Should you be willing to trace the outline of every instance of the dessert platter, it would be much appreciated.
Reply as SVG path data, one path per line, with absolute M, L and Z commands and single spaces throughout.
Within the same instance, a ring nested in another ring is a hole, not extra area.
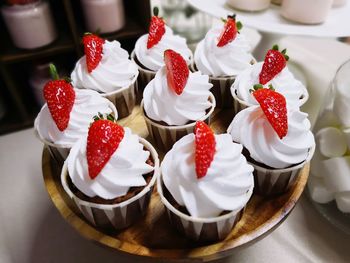
M 218 26 L 210 29 L 193 54 L 183 38 L 174 34 L 155 10 L 150 23 L 149 33 L 139 38 L 130 57 L 117 40 L 109 41 L 89 32 L 83 36 L 84 56 L 77 62 L 70 79 L 60 78 L 54 65 L 50 66 L 52 78 L 43 88 L 45 103 L 35 120 L 34 129 L 37 136 L 44 144 L 42 163 L 44 182 L 50 197 L 64 219 L 85 237 L 115 250 L 139 256 L 170 260 L 208 261 L 229 255 L 237 248 L 252 244 L 270 233 L 285 220 L 295 206 L 305 187 L 309 174 L 309 163 L 315 151 L 315 142 L 308 115 L 299 109 L 308 99 L 307 89 L 288 69 L 288 52 L 276 45 L 266 51 L 264 60 L 259 62 L 254 58 L 244 37 L 239 34 L 242 25 L 232 14 Z

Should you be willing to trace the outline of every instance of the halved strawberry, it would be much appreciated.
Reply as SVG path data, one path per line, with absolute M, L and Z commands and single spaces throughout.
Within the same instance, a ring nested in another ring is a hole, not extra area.
M 183 57 L 178 53 L 172 50 L 169 49 L 164 52 L 164 59 L 167 71 L 167 82 L 169 87 L 174 90 L 174 91 L 177 95 L 181 95 L 182 92 L 186 85 L 189 75 L 189 69 L 187 64 Z
M 197 178 L 199 179 L 205 176 L 214 158 L 216 143 L 214 133 L 206 123 L 202 121 L 197 121 L 194 131 L 195 137 L 195 163 Z
M 236 38 L 237 34 L 242 27 L 242 23 L 238 21 L 236 24 L 236 16 L 235 14 L 227 17 L 227 20 L 222 19 L 225 23 L 224 27 L 219 38 L 217 45 L 218 47 L 222 47 L 231 42 Z
M 164 20 L 160 17 L 158 17 L 158 13 L 159 11 L 157 7 L 155 7 L 153 11 L 154 15 L 152 16 L 149 28 L 149 31 L 147 43 L 147 49 L 149 49 L 151 48 L 159 42 L 164 34 L 165 34 L 165 24 Z
M 103 50 L 103 45 L 105 41 L 105 40 L 97 36 L 90 33 L 86 33 L 83 38 L 84 50 L 86 57 L 86 61 L 88 72 L 90 73 L 97 67 L 100 62 L 102 58 Z
M 281 94 L 275 91 L 270 84 L 270 89 L 264 88 L 260 85 L 255 85 L 254 88 L 253 95 L 260 105 L 267 119 L 280 138 L 281 139 L 287 135 L 288 131 L 288 123 L 287 114 L 286 101 L 285 97 Z
M 89 129 L 87 141 L 86 151 L 88 167 L 89 175 L 91 179 L 96 178 L 101 171 L 109 160 L 113 154 L 118 148 L 120 143 L 124 137 L 124 129 L 119 125 L 113 121 L 109 120 L 99 119 L 92 123 Z
M 64 79 L 59 79 L 55 66 L 52 64 L 50 64 L 50 70 L 54 80 L 49 81 L 44 87 L 43 91 L 45 100 L 46 100 L 50 113 L 52 117 L 55 122 L 57 127 L 60 131 L 64 131 L 68 126 L 70 117 L 70 113 L 73 107 L 75 99 L 75 92 L 70 82 Z
M 286 65 L 286 63 L 289 59 L 289 58 L 286 54 L 286 49 L 285 49 L 280 52 L 277 45 L 274 45 L 272 49 L 268 50 L 268 51 L 265 57 L 262 69 L 259 75 L 259 83 L 264 85 L 271 80 L 278 74 L 283 70 Z

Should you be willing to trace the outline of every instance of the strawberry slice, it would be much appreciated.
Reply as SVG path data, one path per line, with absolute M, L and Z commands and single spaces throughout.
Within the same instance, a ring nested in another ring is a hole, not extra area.
M 86 56 L 86 61 L 88 72 L 90 73 L 97 67 L 101 60 L 102 59 L 103 47 L 105 40 L 97 36 L 90 33 L 86 33 L 83 38 L 84 51 Z
M 277 45 L 274 45 L 272 49 L 268 50 L 268 51 L 265 57 L 262 69 L 259 75 L 259 83 L 263 85 L 264 85 L 271 80 L 284 69 L 289 58 L 286 54 L 286 49 L 285 49 L 280 52 Z
M 242 27 L 242 23 L 238 21 L 236 24 L 236 16 L 235 14 L 227 17 L 227 20 L 222 19 L 225 23 L 224 27 L 219 38 L 217 45 L 218 47 L 222 47 L 233 41 L 236 38 L 237 34 Z
M 281 139 L 287 135 L 288 131 L 288 123 L 287 114 L 286 101 L 285 97 L 281 94 L 275 91 L 270 84 L 270 89 L 264 88 L 258 84 L 254 86 L 255 91 L 253 91 L 253 95 L 260 105 L 267 119 L 280 138 Z
M 89 175 L 91 179 L 96 178 L 106 164 L 110 159 L 113 154 L 117 149 L 124 136 L 124 130 L 121 126 L 110 120 L 98 119 L 90 126 L 88 134 L 87 141 L 86 151 Z
M 165 33 L 165 24 L 164 20 L 160 17 L 158 17 L 158 13 L 159 11 L 157 7 L 155 7 L 153 11 L 154 15 L 155 16 L 152 16 L 149 28 L 149 31 L 147 43 L 147 49 L 149 49 L 156 45 L 161 39 L 162 37 Z
M 164 59 L 167 71 L 167 81 L 168 85 L 177 95 L 181 95 L 186 85 L 189 75 L 189 69 L 186 62 L 182 56 L 178 53 L 172 50 L 169 49 L 164 52 Z
M 206 123 L 202 121 L 197 121 L 194 131 L 195 135 L 195 164 L 197 177 L 198 179 L 202 178 L 206 175 L 209 168 L 214 158 L 216 143 L 214 133 Z
M 50 70 L 54 80 L 49 81 L 44 87 L 43 91 L 44 97 L 46 101 L 51 115 L 57 127 L 60 131 L 64 131 L 68 126 L 70 118 L 70 113 L 73 107 L 75 99 L 75 92 L 72 85 L 69 81 L 63 79 L 59 79 L 55 66 L 52 64 L 50 64 Z

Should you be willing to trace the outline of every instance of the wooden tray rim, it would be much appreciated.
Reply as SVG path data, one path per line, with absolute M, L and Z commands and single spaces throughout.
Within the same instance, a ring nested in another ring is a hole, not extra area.
M 290 197 L 285 206 L 280 209 L 268 220 L 254 231 L 249 232 L 233 240 L 224 240 L 220 242 L 202 247 L 186 249 L 154 249 L 126 242 L 105 234 L 91 226 L 73 212 L 62 198 L 56 198 L 57 193 L 61 196 L 53 179 L 51 171 L 50 156 L 48 149 L 44 146 L 42 157 L 42 169 L 45 186 L 52 201 L 64 219 L 84 237 L 88 239 L 118 251 L 133 255 L 160 259 L 165 258 L 174 260 L 179 259 L 203 259 L 206 261 L 215 259 L 229 255 L 234 248 L 241 247 L 262 238 L 271 231 L 279 226 L 286 218 L 295 206 L 305 187 L 309 174 L 309 163 L 300 171 L 299 187 L 295 187 L 295 190 Z M 216 253 L 220 251 L 220 256 Z M 212 253 L 214 250 L 216 254 Z

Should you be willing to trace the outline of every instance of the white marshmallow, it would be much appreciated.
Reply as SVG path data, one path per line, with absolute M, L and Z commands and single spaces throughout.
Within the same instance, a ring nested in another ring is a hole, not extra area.
M 349 85 L 344 84 L 340 85 L 340 84 L 336 86 L 335 91 L 334 103 L 333 108 L 334 112 L 340 121 L 341 125 L 345 127 L 350 127 L 350 89 Z
M 324 170 L 322 161 L 323 161 L 328 158 L 323 156 L 320 152 L 318 147 L 316 147 L 315 151 L 310 163 L 311 167 L 310 172 L 314 177 L 317 177 L 322 178 L 323 176 Z
M 350 192 L 344 192 L 340 193 L 337 193 L 335 196 L 335 198 L 338 209 L 344 213 L 350 213 Z
M 317 121 L 315 125 L 314 130 L 318 131 L 318 130 L 322 129 L 321 128 L 333 126 L 332 127 L 340 126 L 340 121 L 337 116 L 333 111 L 333 107 L 329 109 L 328 108 L 323 111 L 317 119 Z
M 323 178 L 326 186 L 329 190 L 336 193 L 339 192 L 345 192 L 350 191 L 350 156 L 343 157 L 339 157 L 328 159 L 321 162 L 324 168 Z
M 349 150 L 350 148 L 350 128 L 343 128 L 342 131 L 346 139 L 347 142 L 347 146 Z
M 316 133 L 316 142 L 318 146 L 320 152 L 323 156 L 331 158 L 335 157 L 339 157 L 343 156 L 346 152 L 347 148 L 347 143 L 345 135 L 338 129 L 333 127 L 327 127 L 320 130 Z
M 310 176 L 308 183 L 308 187 L 310 195 L 313 200 L 318 203 L 323 203 L 321 204 L 327 203 L 333 200 L 335 198 L 334 197 L 333 193 L 329 191 L 326 187 L 322 178 L 318 178 L 313 176 Z

